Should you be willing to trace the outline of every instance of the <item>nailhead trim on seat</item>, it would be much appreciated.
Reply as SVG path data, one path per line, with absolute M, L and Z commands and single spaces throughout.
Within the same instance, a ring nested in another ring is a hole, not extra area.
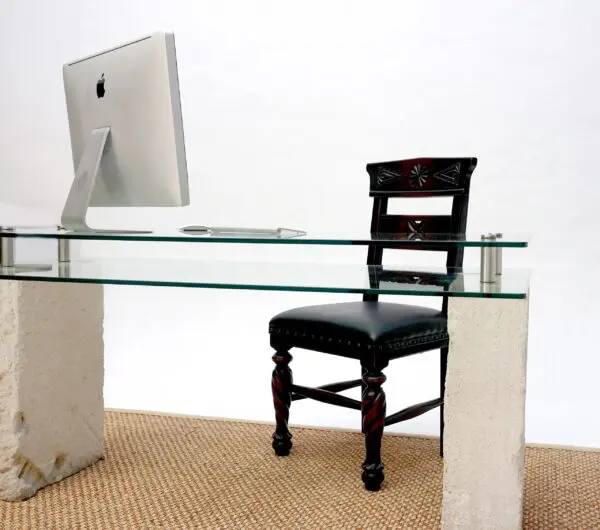
M 445 330 L 444 332 L 430 333 L 411 338 L 396 338 L 377 345 L 369 344 L 364 346 L 358 341 L 354 343 L 350 340 L 346 341 L 348 346 L 360 349 L 366 346 L 366 349 L 370 350 L 374 347 L 380 351 L 395 351 L 404 349 L 408 347 L 416 346 L 431 342 L 436 342 L 450 339 L 448 334 Z M 293 332 L 288 329 L 270 326 L 269 333 L 273 335 L 279 335 L 288 336 L 292 333 L 294 337 L 306 338 L 306 333 Z M 342 344 L 342 339 L 336 339 L 329 337 L 320 336 L 317 338 L 313 333 L 309 338 L 323 342 L 331 343 L 336 340 L 338 344 Z

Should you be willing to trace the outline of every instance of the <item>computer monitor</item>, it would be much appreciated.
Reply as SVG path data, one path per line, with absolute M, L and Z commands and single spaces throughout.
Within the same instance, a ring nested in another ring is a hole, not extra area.
M 61 219 L 62 228 L 74 231 L 96 231 L 121 232 L 130 230 L 92 229 L 86 223 L 87 206 L 106 207 L 161 207 L 184 206 L 189 204 L 189 189 L 174 34 L 167 32 L 158 32 L 65 64 L 63 68 L 64 85 L 75 177 L 65 204 Z

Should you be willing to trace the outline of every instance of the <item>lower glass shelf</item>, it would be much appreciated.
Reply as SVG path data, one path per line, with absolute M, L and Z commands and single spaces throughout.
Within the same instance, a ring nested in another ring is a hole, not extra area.
M 454 272 L 445 268 L 407 269 L 391 266 L 369 266 L 357 264 L 222 262 L 181 259 L 92 259 L 50 264 L 22 265 L 0 268 L 0 279 L 82 283 L 200 288 L 368 294 L 508 298 L 526 298 L 528 294 L 530 270 L 505 270 L 493 284 L 481 284 L 479 271 Z

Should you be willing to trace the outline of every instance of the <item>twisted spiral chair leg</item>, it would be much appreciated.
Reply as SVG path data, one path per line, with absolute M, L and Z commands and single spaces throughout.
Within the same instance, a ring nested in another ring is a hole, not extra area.
M 378 491 L 384 479 L 384 466 L 381 460 L 381 444 L 383 435 L 386 409 L 386 396 L 381 386 L 387 378 L 380 370 L 368 369 L 363 377 L 364 387 L 361 404 L 362 424 L 362 429 L 365 436 L 366 457 L 362 467 L 362 479 L 366 489 L 370 491 Z
M 272 446 L 275 452 L 279 456 L 285 456 L 289 455 L 292 445 L 292 435 L 288 428 L 289 411 L 291 404 L 291 396 L 292 372 L 289 366 L 292 357 L 288 351 L 279 351 L 274 354 L 272 358 L 276 365 L 273 371 L 271 384 L 276 418 L 276 428 L 273 437 Z

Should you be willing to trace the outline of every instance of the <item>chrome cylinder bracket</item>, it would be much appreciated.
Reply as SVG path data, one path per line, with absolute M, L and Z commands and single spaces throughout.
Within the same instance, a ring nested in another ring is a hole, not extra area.
M 65 238 L 58 238 L 58 263 L 65 263 L 70 261 L 70 243 L 69 239 Z
M 13 267 L 15 266 L 15 237 L 10 235 L 6 235 L 6 231 L 7 232 L 14 230 L 9 227 L 1 227 L 0 238 L 0 265 L 2 268 Z
M 497 256 L 497 247 L 489 245 L 481 246 L 480 277 L 481 283 L 494 283 L 496 280 Z M 492 242 L 496 241 L 496 235 L 489 233 L 481 236 L 481 240 L 485 242 Z

